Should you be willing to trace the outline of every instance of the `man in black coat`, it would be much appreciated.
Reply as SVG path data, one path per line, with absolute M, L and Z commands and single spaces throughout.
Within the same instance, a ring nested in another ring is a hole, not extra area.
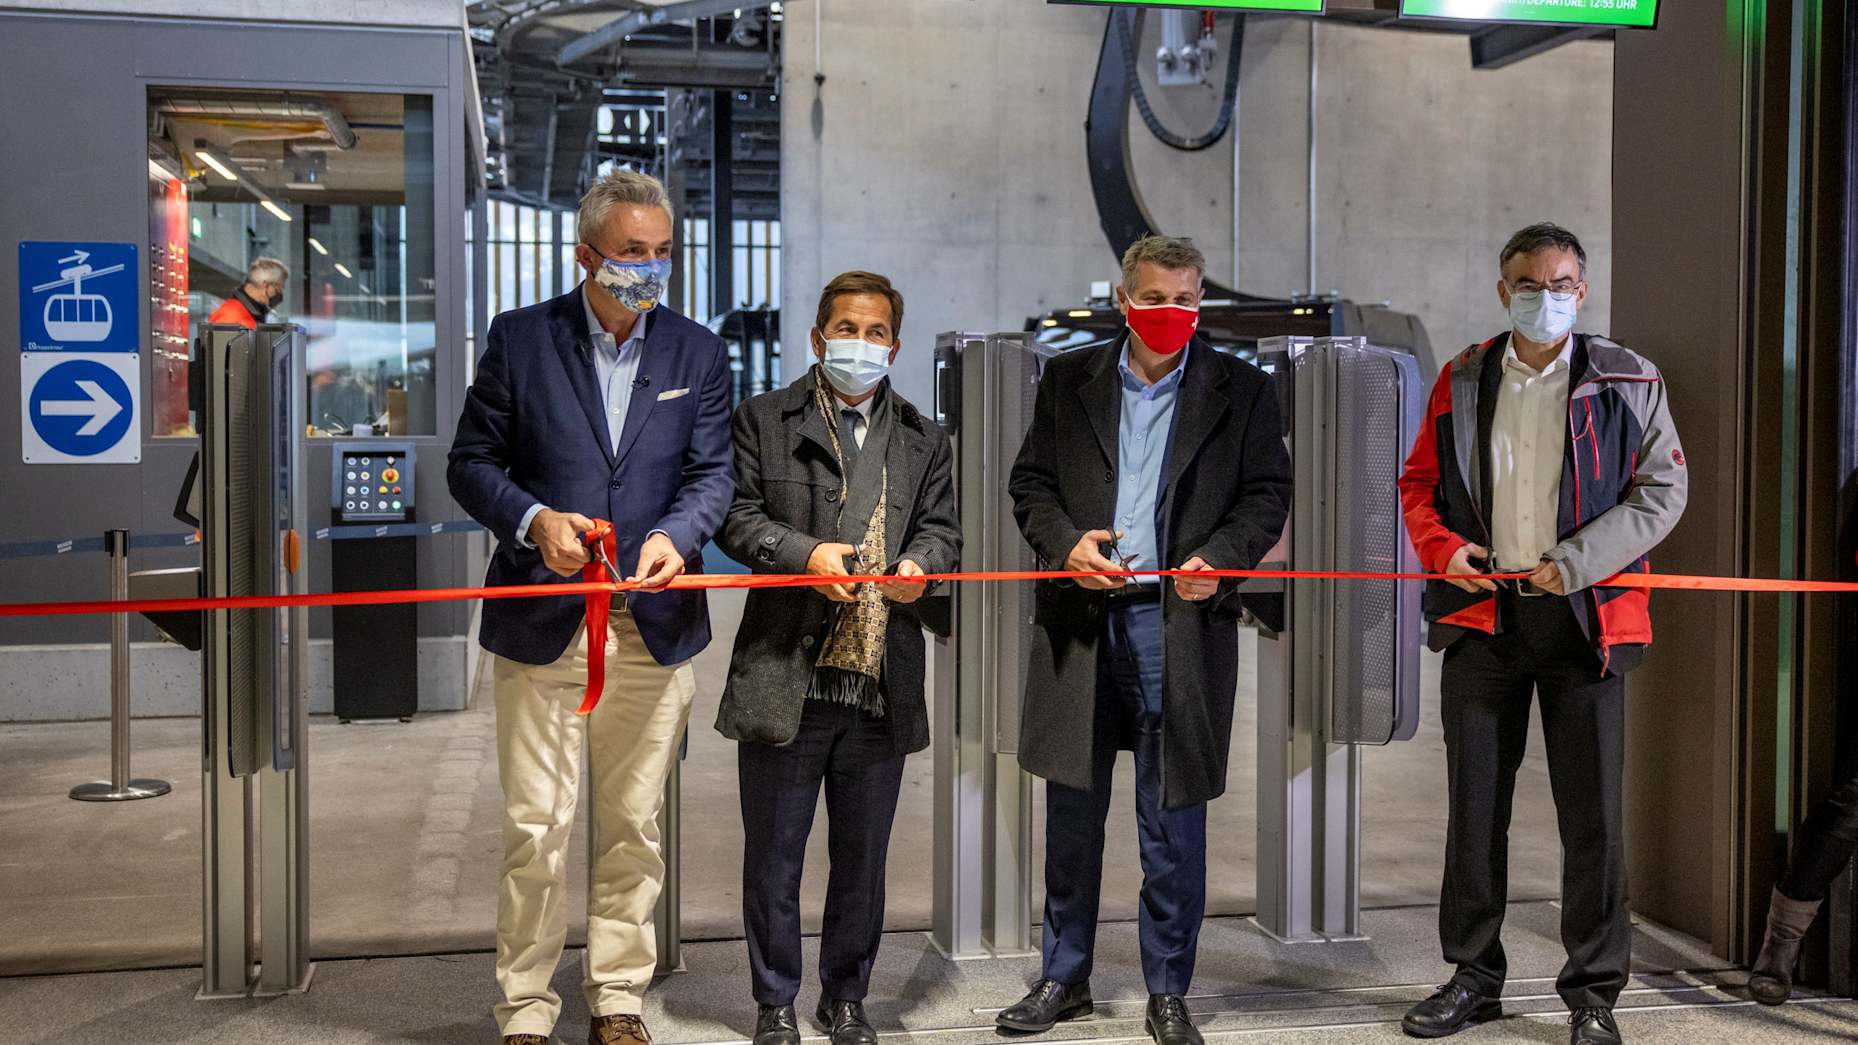
M 1039 583 L 1021 726 L 1020 765 L 1047 781 L 1046 901 L 1040 979 L 1025 998 L 997 1017 L 1002 1028 L 1033 1033 L 1092 1010 L 1089 987 L 1112 773 L 1118 750 L 1133 749 L 1143 883 L 1139 924 L 1143 969 L 1150 995 L 1146 1028 L 1159 1045 L 1199 1045 L 1183 999 L 1191 982 L 1205 893 L 1205 803 L 1223 793 L 1237 676 L 1238 583 L 1180 576 L 1173 579 L 1102 577 Z M 1040 379 L 1033 420 L 1009 480 L 1019 526 L 1041 561 L 1075 571 L 1250 569 L 1278 542 L 1288 512 L 1291 472 L 1275 396 L 1266 374 L 1195 337 L 1205 260 L 1189 240 L 1149 236 L 1124 253 L 1118 299 L 1130 330 L 1115 343 L 1053 358 Z
M 756 572 L 831 576 L 893 574 L 892 582 L 751 590 L 738 633 L 716 728 L 738 742 L 739 786 L 744 829 L 743 907 L 753 992 L 758 1005 L 755 1045 L 800 1045 L 794 1007 L 802 973 L 799 903 L 803 859 L 823 780 L 829 821 L 831 863 L 820 948 L 821 997 L 817 1015 L 836 1045 L 869 1045 L 876 1037 L 861 1007 L 882 933 L 886 856 L 906 755 L 929 746 L 923 627 L 914 605 L 928 587 L 921 577 L 957 568 L 961 541 L 954 497 L 950 443 L 940 428 L 892 388 L 885 373 L 897 354 L 904 300 L 886 278 L 850 271 L 834 279 L 822 292 L 811 341 L 819 363 L 792 385 L 743 403 L 733 422 L 739 485 L 717 542 L 724 551 Z

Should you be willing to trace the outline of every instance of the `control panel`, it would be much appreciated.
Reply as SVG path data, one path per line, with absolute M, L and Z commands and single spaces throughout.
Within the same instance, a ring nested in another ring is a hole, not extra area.
M 336 445 L 332 458 L 331 493 L 332 520 L 335 524 L 409 521 L 413 520 L 416 494 L 414 448 L 411 443 L 362 440 L 345 440 Z

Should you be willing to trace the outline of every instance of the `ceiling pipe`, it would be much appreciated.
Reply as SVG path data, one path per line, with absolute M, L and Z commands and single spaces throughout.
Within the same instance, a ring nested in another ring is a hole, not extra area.
M 343 115 L 332 103 L 316 99 L 297 99 L 285 94 L 282 98 L 259 95 L 178 95 L 160 97 L 158 110 L 166 115 L 212 118 L 231 118 L 277 120 L 316 120 L 321 122 L 335 145 L 342 150 L 353 149 L 359 140 Z

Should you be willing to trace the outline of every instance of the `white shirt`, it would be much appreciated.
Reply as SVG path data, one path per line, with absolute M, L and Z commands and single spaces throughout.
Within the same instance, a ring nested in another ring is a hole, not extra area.
M 1558 521 L 1560 484 L 1563 469 L 1574 335 L 1567 336 L 1560 354 L 1540 372 L 1520 361 L 1512 344 L 1504 350 L 1502 379 L 1495 408 L 1490 442 L 1493 566 L 1497 571 L 1533 571 L 1545 553 L 1559 544 Z
M 833 396 L 835 409 L 840 412 L 851 410 L 857 412 L 858 418 L 854 423 L 854 439 L 858 448 L 862 449 L 866 441 L 872 409 L 875 401 L 875 395 L 868 397 L 856 405 L 849 404 L 839 397 L 835 391 Z

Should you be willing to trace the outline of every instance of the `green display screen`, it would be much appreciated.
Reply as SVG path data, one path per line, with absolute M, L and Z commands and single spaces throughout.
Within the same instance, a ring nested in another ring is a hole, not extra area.
M 1047 0 L 1051 3 L 1074 3 L 1134 7 L 1174 7 L 1178 8 L 1285 12 L 1316 14 L 1324 14 L 1326 0 Z
M 1401 0 L 1401 17 L 1423 17 L 1491 22 L 1540 23 L 1576 26 L 1656 27 L 1658 0 Z

